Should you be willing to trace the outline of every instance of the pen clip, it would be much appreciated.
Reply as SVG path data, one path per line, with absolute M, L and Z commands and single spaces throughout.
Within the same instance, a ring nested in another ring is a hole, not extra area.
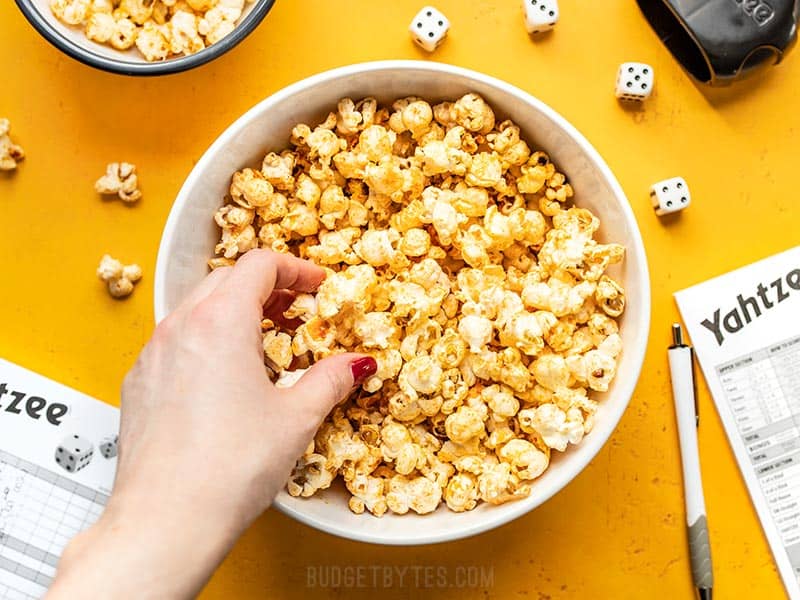
M 695 355 L 694 348 L 690 346 L 689 348 L 690 352 L 692 379 L 693 392 L 694 400 L 694 404 L 696 427 L 699 427 L 700 418 L 699 411 L 699 405 L 697 387 L 697 383 L 695 363 Z
M 697 388 L 697 383 L 695 367 L 695 357 L 694 348 L 684 343 L 682 330 L 679 323 L 673 323 L 672 328 L 672 333 L 673 343 L 669 348 L 685 348 L 689 350 L 690 354 L 691 371 L 694 405 L 696 427 L 699 427 L 699 406 Z

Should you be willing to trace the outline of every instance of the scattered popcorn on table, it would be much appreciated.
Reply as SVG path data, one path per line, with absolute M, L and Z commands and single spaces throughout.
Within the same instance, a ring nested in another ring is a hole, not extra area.
M 106 173 L 95 182 L 95 189 L 99 194 L 108 195 L 116 194 L 121 199 L 125 202 L 130 203 L 134 202 L 140 199 L 142 195 L 139 186 L 138 178 L 135 165 L 123 162 L 121 163 L 111 163 L 107 165 Z
M 254 0 L 50 0 L 50 9 L 55 16 L 66 25 L 83 28 L 86 37 L 95 42 L 108 45 L 119 50 L 128 50 L 135 46 L 143 58 L 149 62 L 160 61 L 168 58 L 193 54 L 221 40 L 235 29 L 247 4 Z
M 10 129 L 10 123 L 8 119 L 4 118 L 0 118 L 0 170 L 8 171 L 15 170 L 19 161 L 23 160 L 25 155 L 22 147 L 12 143 L 9 133 Z
M 294 254 L 321 264 L 329 273 L 315 294 L 299 294 L 284 315 L 299 326 L 285 330 L 267 319 L 262 323 L 264 360 L 278 387 L 290 387 L 314 361 L 349 350 L 374 356 L 378 371 L 325 419 L 308 451 L 299 459 L 286 487 L 292 496 L 308 497 L 341 479 L 350 494 L 349 507 L 355 513 L 429 513 L 443 505 L 456 512 L 470 511 L 480 503 L 500 504 L 526 497 L 555 452 L 563 452 L 590 432 L 599 403 L 589 395 L 609 390 L 622 349 L 617 320 L 625 309 L 625 290 L 606 273 L 608 266 L 623 261 L 624 247 L 594 240 L 601 223 L 590 211 L 572 206 L 572 187 L 542 151 L 532 151 L 512 121 L 498 122 L 491 107 L 477 93 L 432 106 L 416 96 L 399 99 L 388 109 L 371 98 L 355 101 L 345 97 L 320 125 L 298 124 L 292 131 L 289 150 L 268 153 L 259 168 L 244 168 L 233 175 L 227 203 L 213 216 L 222 233 L 210 268 L 226 267 L 257 246 Z
M 122 298 L 131 294 L 134 288 L 134 284 L 140 280 L 142 276 L 142 271 L 140 266 L 136 264 L 125 265 L 117 259 L 113 258 L 109 255 L 104 255 L 97 270 L 97 276 L 106 283 L 110 295 L 115 298 Z

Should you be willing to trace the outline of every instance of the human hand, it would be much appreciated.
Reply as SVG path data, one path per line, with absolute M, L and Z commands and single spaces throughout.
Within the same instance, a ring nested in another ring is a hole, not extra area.
M 291 388 L 277 389 L 269 380 L 264 366 L 260 324 L 264 316 L 278 322 L 293 297 L 291 291 L 314 291 L 324 278 L 324 270 L 294 256 L 253 249 L 233 266 L 217 269 L 208 276 L 173 313 L 161 322 L 126 379 L 122 391 L 122 413 L 117 474 L 113 496 L 99 524 L 73 544 L 85 551 L 107 546 L 100 535 L 112 536 L 121 542 L 141 544 L 145 533 L 182 540 L 180 553 L 191 552 L 199 568 L 190 568 L 186 555 L 180 557 L 182 568 L 195 573 L 176 583 L 168 574 L 160 575 L 152 557 L 145 561 L 153 585 L 163 597 L 166 586 L 180 596 L 197 591 L 243 530 L 270 504 L 327 413 L 361 381 L 376 371 L 375 359 L 354 354 L 337 355 L 318 362 Z M 59 570 L 69 575 L 72 555 L 67 551 Z M 178 548 L 162 551 L 159 562 L 167 565 Z M 136 569 L 142 573 L 141 557 L 132 557 Z M 169 545 L 170 540 L 156 539 L 148 545 Z

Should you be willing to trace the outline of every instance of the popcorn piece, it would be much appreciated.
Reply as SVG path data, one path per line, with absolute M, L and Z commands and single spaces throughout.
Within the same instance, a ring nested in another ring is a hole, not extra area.
M 266 357 L 272 364 L 276 366 L 278 371 L 282 371 L 288 369 L 294 357 L 292 350 L 292 337 L 285 333 L 272 330 L 266 332 L 263 338 L 263 349 Z
M 389 491 L 385 498 L 389 509 L 398 514 L 404 514 L 411 510 L 419 514 L 426 514 L 434 511 L 438 506 L 442 497 L 442 489 L 434 482 L 424 477 L 417 477 L 410 479 L 398 474 L 389 481 Z
M 114 30 L 109 40 L 111 46 L 119 50 L 127 50 L 133 46 L 138 35 L 139 30 L 136 25 L 130 19 L 124 18 L 116 19 Z
M 152 17 L 153 8 L 153 4 L 152 0 L 120 0 L 117 14 L 124 15 L 137 25 L 142 25 Z
M 363 345 L 367 348 L 377 348 L 386 349 L 394 342 L 399 330 L 394 324 L 394 320 L 391 314 L 387 312 L 370 312 L 360 315 L 355 319 L 354 328 L 354 332 L 362 341 Z
M 116 21 L 110 13 L 100 12 L 96 12 L 91 15 L 86 24 L 84 32 L 88 39 L 101 43 L 106 43 L 110 41 L 116 30 Z
M 625 306 L 625 296 L 621 286 L 607 276 L 603 276 L 598 283 L 595 295 L 595 300 L 604 312 L 611 317 L 619 317 L 623 313 Z
M 170 43 L 164 31 L 164 25 L 156 25 L 152 21 L 148 21 L 143 26 L 137 35 L 135 43 L 137 48 L 147 61 L 153 62 L 166 59 L 169 55 L 170 51 Z M 87 27 L 87 37 L 92 37 L 89 33 L 88 24 Z M 97 41 L 108 41 L 105 39 L 97 39 Z M 95 15 L 91 18 L 93 19 L 99 15 Z
M 502 447 L 498 454 L 499 457 L 502 461 L 510 464 L 513 470 L 515 475 L 521 479 L 527 480 L 534 479 L 543 473 L 549 464 L 549 459 L 548 455 L 541 451 L 533 444 L 527 440 L 519 439 L 512 439 Z
M 7 171 L 15 170 L 19 161 L 23 160 L 25 155 L 22 148 L 12 142 L 9 135 L 10 127 L 10 123 L 8 119 L 4 118 L 0 118 L 0 170 Z
M 378 517 L 382 516 L 386 511 L 388 507 L 385 491 L 385 483 L 383 479 L 359 473 L 355 476 L 353 480 L 346 482 L 347 488 L 353 495 L 349 502 L 349 506 L 352 511 L 357 514 L 362 513 L 365 508 Z
M 109 163 L 106 168 L 106 174 L 95 182 L 95 190 L 102 195 L 115 194 L 125 202 L 131 203 L 139 200 L 142 196 L 141 192 L 138 187 L 138 178 L 135 165 L 125 162 L 120 163 Z
M 474 438 L 480 438 L 485 436 L 485 428 L 480 413 L 473 408 L 466 406 L 462 406 L 454 413 L 446 418 L 445 425 L 448 437 L 453 441 L 457 443 L 465 443 Z
M 469 346 L 470 352 L 477 353 L 481 352 L 493 337 L 493 326 L 491 321 L 484 317 L 472 315 L 468 315 L 461 319 L 458 328 L 459 333 Z
M 452 107 L 452 119 L 467 130 L 484 134 L 491 132 L 495 124 L 495 118 L 493 110 L 489 106 L 479 95 L 470 92 L 458 100 Z
M 102 258 L 99 266 L 97 270 L 97 276 L 107 284 L 108 290 L 112 297 L 117 298 L 122 298 L 131 294 L 134 288 L 134 284 L 140 280 L 142 276 L 142 269 L 136 264 L 124 265 L 118 260 L 106 254 Z
M 291 496 L 310 497 L 318 491 L 330 487 L 336 474 L 328 470 L 326 467 L 327 460 L 325 456 L 318 454 L 309 454 L 311 455 L 301 457 L 297 462 L 290 476 L 287 486 L 287 490 Z
M 536 433 L 540 435 L 547 446 L 560 451 L 564 451 L 569 443 L 577 444 L 583 439 L 584 433 L 583 417 L 580 410 L 576 408 L 571 408 L 565 412 L 553 404 L 544 404 L 535 408 L 521 410 L 518 415 L 520 426 L 526 433 Z
M 329 276 L 320 286 L 317 293 L 317 299 L 319 310 L 319 315 L 323 318 L 331 318 L 335 316 L 346 306 L 354 306 L 361 310 L 366 309 L 372 290 L 377 284 L 378 280 L 372 267 L 368 265 L 354 265 Z
M 81 25 L 87 18 L 90 7 L 90 0 L 51 0 L 50 5 L 51 10 L 56 17 L 67 25 Z
M 183 10 L 177 10 L 173 15 L 169 22 L 169 36 L 171 52 L 177 55 L 188 55 L 196 53 L 205 48 L 205 44 L 198 31 L 198 18 L 194 13 Z
M 428 356 L 423 355 L 412 359 L 405 363 L 400 372 L 398 379 L 398 383 L 401 389 L 407 394 L 413 398 L 418 394 L 434 394 L 441 388 L 443 373 L 441 367 Z
M 245 208 L 264 207 L 270 203 L 273 195 L 273 187 L 262 173 L 256 170 L 247 168 L 234 174 L 232 180 L 229 190 L 231 197 L 236 203 Z
M 468 473 L 459 473 L 451 478 L 448 483 L 444 495 L 445 501 L 449 509 L 455 512 L 461 512 L 472 510 L 477 505 L 478 497 L 478 487 L 476 477 Z

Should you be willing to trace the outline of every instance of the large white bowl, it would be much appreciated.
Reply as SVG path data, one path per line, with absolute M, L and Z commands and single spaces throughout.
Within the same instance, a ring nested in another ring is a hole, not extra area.
M 278 508 L 302 522 L 332 534 L 367 542 L 402 545 L 442 542 L 470 536 L 505 524 L 542 504 L 576 477 L 600 450 L 617 425 L 635 388 L 645 353 L 650 319 L 650 287 L 645 253 L 635 218 L 620 186 L 596 150 L 572 125 L 545 104 L 510 84 L 476 72 L 443 64 L 413 61 L 386 61 L 347 66 L 305 79 L 274 94 L 243 115 L 220 136 L 197 163 L 182 188 L 168 218 L 159 251 L 155 283 L 155 319 L 162 320 L 207 273 L 206 263 L 220 234 L 211 217 L 223 201 L 233 172 L 243 167 L 258 165 L 266 151 L 285 148 L 291 128 L 299 122 L 314 123 L 323 119 L 341 97 L 373 96 L 384 102 L 413 94 L 431 101 L 453 99 L 473 90 L 483 96 L 501 117 L 509 117 L 519 124 L 532 146 L 547 151 L 575 188 L 576 203 L 593 211 L 601 220 L 600 239 L 624 244 L 628 250 L 624 264 L 612 270 L 627 289 L 627 308 L 621 326 L 624 350 L 616 377 L 608 393 L 594 395 L 601 401 L 594 429 L 581 443 L 562 454 L 555 452 L 550 468 L 535 483 L 529 498 L 500 506 L 482 505 L 470 512 L 458 514 L 441 507 L 434 514 L 373 517 L 349 512 L 343 487 L 336 487 L 308 499 L 294 498 L 282 491 L 274 503 Z

